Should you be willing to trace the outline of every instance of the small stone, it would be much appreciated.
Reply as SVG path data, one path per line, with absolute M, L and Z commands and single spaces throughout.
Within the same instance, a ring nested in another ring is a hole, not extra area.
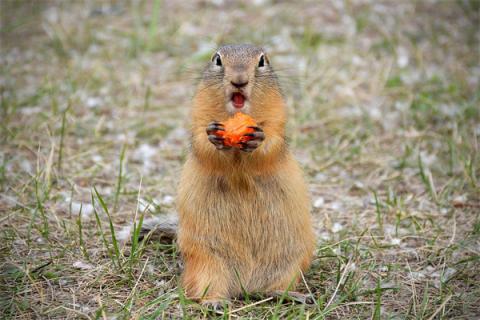
M 324 198 L 320 197 L 318 197 L 314 202 L 313 206 L 316 208 L 319 208 L 323 206 L 324 204 Z
M 93 265 L 80 261 L 77 261 L 73 263 L 73 267 L 74 267 L 78 269 L 85 270 L 90 270 L 94 268 Z
M 334 223 L 332 227 L 332 231 L 333 233 L 337 233 L 342 230 L 343 230 L 343 226 L 339 223 L 335 222 L 337 223 Z
M 394 245 L 399 245 L 401 243 L 401 239 L 397 238 L 392 238 L 390 241 L 391 244 Z
M 174 197 L 170 195 L 166 195 L 162 198 L 161 203 L 161 204 L 165 205 L 169 206 L 167 205 L 172 205 L 174 201 Z

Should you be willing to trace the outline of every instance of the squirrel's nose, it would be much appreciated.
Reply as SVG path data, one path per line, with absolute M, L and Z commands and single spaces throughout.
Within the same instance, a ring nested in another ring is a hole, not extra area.
M 239 88 L 245 87 L 248 83 L 248 80 L 244 82 L 237 82 L 231 81 L 231 83 L 234 87 Z

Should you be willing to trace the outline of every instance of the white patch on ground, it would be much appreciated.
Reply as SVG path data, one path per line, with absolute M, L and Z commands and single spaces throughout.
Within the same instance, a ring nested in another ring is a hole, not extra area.
M 335 211 L 340 211 L 342 208 L 342 204 L 339 202 L 335 201 L 330 203 L 329 202 L 328 207 L 331 209 Z
M 280 34 L 275 35 L 270 38 L 270 42 L 272 43 L 273 50 L 274 49 L 284 50 L 286 52 L 290 52 L 293 48 L 294 51 L 296 47 L 292 40 L 290 32 L 288 28 L 282 28 L 282 30 L 278 33 Z M 283 60 L 287 56 L 283 57 L 280 55 L 278 56 L 277 56 L 275 61 L 281 64 L 285 63 L 285 64 L 288 65 L 296 65 L 294 64 L 290 64 Z M 286 59 L 290 59 L 291 58 L 286 58 Z M 303 69 L 299 69 L 300 71 Z
M 319 182 L 324 182 L 328 180 L 328 176 L 323 173 L 320 172 L 318 173 L 314 176 L 314 180 L 318 181 Z
M 189 21 L 186 21 L 180 25 L 180 27 L 178 30 L 179 33 L 183 35 L 189 36 L 193 36 L 197 35 L 198 31 L 198 29 L 196 25 Z M 215 2 L 222 2 L 224 1 L 218 0 Z
M 458 195 L 452 199 L 452 204 L 455 206 L 462 206 L 466 204 L 467 199 L 466 195 Z
M 357 180 L 357 182 L 356 180 L 353 184 L 353 188 L 354 187 L 361 190 L 364 189 L 365 189 L 365 187 L 364 183 L 361 183 L 363 182 Z
M 420 157 L 423 164 L 427 166 L 431 166 L 433 164 L 438 160 L 436 155 L 434 154 L 429 153 L 425 151 L 421 151 L 420 153 Z M 426 169 L 425 167 L 424 169 Z
M 388 272 L 388 266 L 380 266 L 378 269 L 378 270 L 380 273 L 384 273 Z
M 390 224 L 385 224 L 383 228 L 383 230 L 386 235 L 390 235 L 394 234 L 395 230 L 395 226 Z
M 95 108 L 99 107 L 102 103 L 102 100 L 100 98 L 96 97 L 88 97 L 85 102 L 87 107 L 90 108 Z
M 148 144 L 142 144 L 134 151 L 133 155 L 133 159 L 137 160 L 143 164 L 143 169 L 148 172 L 149 172 L 154 168 L 154 164 L 152 160 L 152 159 L 159 151 L 154 147 Z
M 151 203 L 144 199 L 138 199 L 138 208 L 139 212 L 145 212 L 148 208 L 148 211 L 150 211 L 152 207 L 153 207 Z
M 316 208 L 320 208 L 324 205 L 324 201 L 325 202 L 323 197 L 318 197 L 314 202 L 313 206 Z
M 215 42 L 207 41 L 201 41 L 198 45 L 197 51 L 196 51 L 194 55 L 196 56 L 200 56 L 209 55 L 217 46 Z
M 480 124 L 478 124 L 475 128 L 474 130 L 476 135 L 479 136 L 480 136 Z
M 126 226 L 116 232 L 116 237 L 119 242 L 122 243 L 126 242 L 130 237 L 131 235 L 132 226 Z
M 441 113 L 446 116 L 453 118 L 459 114 L 460 114 L 461 111 L 458 105 L 449 104 L 443 103 L 439 104 L 438 103 L 437 107 L 440 112 Z
M 50 7 L 43 12 L 43 18 L 48 22 L 53 24 L 54 23 L 58 22 L 60 18 L 60 16 L 58 8 L 51 6 L 53 7 Z
M 89 218 L 93 212 L 95 210 L 94 209 L 93 205 L 89 203 L 73 202 L 71 204 L 71 210 L 72 214 L 77 215 L 82 214 L 82 219 L 85 218 Z
M 355 263 L 351 263 L 348 267 L 348 272 L 352 272 L 356 270 L 357 268 Z
M 423 280 L 426 276 L 424 272 L 420 271 L 416 272 L 418 271 L 412 272 L 414 271 L 410 272 L 410 278 L 415 281 L 418 281 Z
M 103 161 L 103 157 L 99 155 L 93 155 L 92 158 L 93 161 L 97 163 L 101 163 Z
M 409 57 L 408 50 L 403 47 L 398 47 L 397 50 L 397 64 L 400 68 L 404 68 L 408 66 L 409 62 Z
M 165 195 L 162 199 L 160 203 L 163 205 L 169 206 L 173 204 L 175 199 L 173 196 L 169 195 Z
M 433 280 L 433 285 L 438 289 L 445 283 L 447 282 L 454 277 L 457 272 L 457 270 L 453 268 L 448 268 L 444 270 L 439 270 L 432 273 L 428 276 Z
M 410 103 L 403 101 L 396 101 L 394 104 L 395 109 L 402 112 L 406 112 L 410 106 Z
M 352 61 L 351 61 L 354 66 L 364 66 L 365 64 L 365 60 L 360 57 L 361 56 L 355 55 L 352 57 Z
M 319 235 L 320 239 L 321 239 L 325 241 L 327 241 L 331 240 L 331 237 L 329 233 L 327 232 L 323 232 Z
M 148 274 L 155 274 L 155 268 L 153 264 L 149 263 L 148 263 L 145 268 L 145 272 Z
M 73 263 L 73 267 L 78 268 L 76 269 L 86 270 L 90 270 L 94 268 L 94 266 L 90 264 L 81 261 L 77 261 Z
M 6 206 L 6 208 L 15 208 L 18 204 L 18 198 L 14 196 L 9 196 L 5 194 L 3 194 L 2 193 L 1 198 L 7 202 L 4 202 L 4 203 Z
M 400 245 L 401 241 L 401 239 L 397 238 L 393 238 L 390 240 L 390 244 L 395 245 Z
M 337 233 L 342 230 L 343 230 L 343 227 L 340 223 L 336 222 L 335 222 L 332 227 L 331 229 L 333 233 Z
M 38 113 L 42 111 L 44 109 L 41 107 L 25 107 L 20 109 L 20 113 L 22 113 L 24 115 L 33 115 Z
M 158 146 L 159 150 L 169 152 L 177 153 L 181 153 L 184 148 L 184 142 L 189 140 L 189 132 L 185 128 L 181 127 L 176 127 L 175 129 L 171 130 L 167 136 L 163 139 L 161 141 Z
M 144 212 L 149 211 L 147 212 L 152 212 L 156 211 L 156 209 L 161 203 L 162 202 L 156 199 L 151 199 L 153 200 L 149 201 L 145 199 L 139 199 L 138 202 L 138 209 L 140 212 Z

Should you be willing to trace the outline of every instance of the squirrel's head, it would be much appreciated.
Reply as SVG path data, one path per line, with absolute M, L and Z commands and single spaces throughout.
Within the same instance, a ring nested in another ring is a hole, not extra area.
M 265 103 L 267 97 L 276 94 L 280 95 L 277 78 L 270 64 L 266 53 L 263 48 L 250 45 L 226 45 L 219 48 L 213 55 L 203 75 L 203 83 L 204 89 L 214 89 L 219 100 L 223 99 L 222 104 L 228 113 L 232 114 L 238 111 L 249 113 L 252 109 Z

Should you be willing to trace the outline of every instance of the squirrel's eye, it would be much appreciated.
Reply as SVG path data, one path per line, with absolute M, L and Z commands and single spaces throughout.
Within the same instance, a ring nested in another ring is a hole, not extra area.
M 217 54 L 219 53 L 215 54 L 212 60 L 215 64 L 217 66 L 222 66 L 222 62 L 219 54 Z
M 258 65 L 258 67 L 264 67 L 265 65 L 265 56 L 262 54 L 260 57 Z

